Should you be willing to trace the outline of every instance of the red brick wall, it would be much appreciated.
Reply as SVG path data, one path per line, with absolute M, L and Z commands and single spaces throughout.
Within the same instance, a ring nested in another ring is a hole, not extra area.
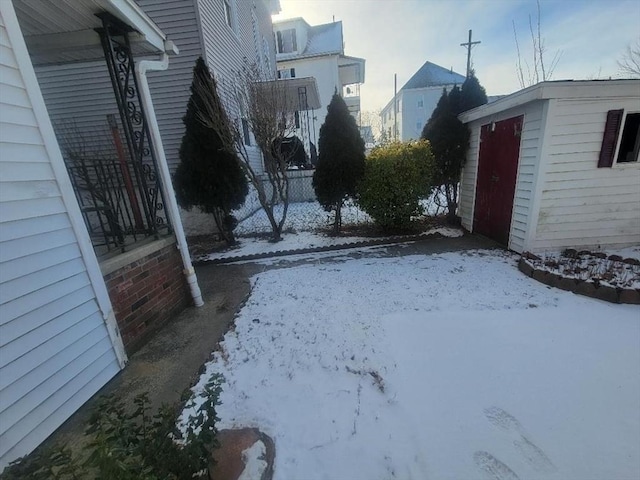
M 146 342 L 152 333 L 190 304 L 191 300 L 186 280 L 182 272 L 183 268 L 180 254 L 175 243 L 150 254 L 109 274 L 104 277 L 126 351 L 131 354 Z

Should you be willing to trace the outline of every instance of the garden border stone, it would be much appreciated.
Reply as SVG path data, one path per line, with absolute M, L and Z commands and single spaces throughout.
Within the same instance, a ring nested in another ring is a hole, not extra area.
M 613 303 L 636 304 L 640 304 L 640 291 L 635 289 L 625 288 L 619 288 L 603 285 L 597 285 L 592 282 L 571 277 L 567 277 L 538 268 L 537 268 L 526 260 L 535 256 L 525 252 L 518 263 L 518 268 L 521 272 L 537 281 L 546 285 L 590 297 Z M 622 259 L 618 261 L 630 264 L 635 264 L 636 259 Z
M 298 249 L 274 251 L 256 254 L 232 256 L 207 260 L 199 259 L 195 259 L 192 263 L 195 265 L 224 264 L 242 261 L 257 260 L 268 258 L 333 251 L 337 251 L 363 247 L 398 244 L 423 240 L 427 238 L 448 238 L 438 232 L 427 235 L 421 234 L 393 236 L 335 245 L 331 245 Z

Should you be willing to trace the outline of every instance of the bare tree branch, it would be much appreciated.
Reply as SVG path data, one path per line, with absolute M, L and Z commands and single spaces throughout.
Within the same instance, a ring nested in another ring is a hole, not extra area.
M 625 52 L 617 62 L 621 73 L 636 78 L 640 77 L 640 36 L 635 42 L 628 45 Z
M 554 71 L 560 60 L 562 52 L 558 50 L 554 55 L 550 63 L 545 63 L 546 53 L 547 49 L 542 35 L 541 18 L 541 10 L 540 1 L 536 0 L 537 10 L 536 24 L 534 28 L 533 18 L 530 14 L 528 17 L 529 31 L 531 37 L 532 57 L 533 61 L 531 67 L 527 61 L 523 59 L 518 39 L 515 21 L 512 21 L 517 54 L 516 73 L 520 84 L 522 88 L 533 85 L 541 81 L 546 81 L 551 79 Z M 523 66 L 523 62 L 526 69 L 526 76 Z
M 258 194 L 258 199 L 271 224 L 273 241 L 280 241 L 288 209 L 289 197 L 289 183 L 287 175 L 288 161 L 296 154 L 295 150 L 281 148 L 284 140 L 295 133 L 294 111 L 299 108 L 287 93 L 285 82 L 268 79 L 257 65 L 244 65 L 230 89 L 237 108 L 232 119 L 226 106 L 219 103 L 219 98 L 205 82 L 195 86 L 196 90 L 203 100 L 203 108 L 198 114 L 200 121 L 209 128 L 222 132 L 229 132 L 221 136 L 224 148 L 236 154 L 240 165 Z M 263 156 L 264 171 L 269 189 L 267 189 L 263 177 L 253 166 L 250 153 L 245 143 L 245 137 L 242 122 L 246 122 Z M 283 205 L 282 215 L 277 219 L 274 208 L 278 203 Z

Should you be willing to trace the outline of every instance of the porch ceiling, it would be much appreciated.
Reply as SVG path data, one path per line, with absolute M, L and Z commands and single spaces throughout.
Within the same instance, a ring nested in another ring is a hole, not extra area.
M 282 88 L 286 98 L 287 107 L 290 112 L 317 109 L 321 106 L 316 80 L 314 77 L 301 77 L 299 78 L 281 79 L 269 81 L 261 82 L 261 87 L 266 95 L 271 95 L 275 86 L 279 93 Z M 306 110 L 302 103 L 305 99 L 300 95 L 306 95 Z
M 343 86 L 358 83 L 364 83 L 365 64 L 365 60 L 357 57 L 340 56 L 338 61 L 340 81 Z
M 130 35 L 133 53 L 139 55 L 161 53 L 165 51 L 166 36 L 161 31 L 132 0 L 57 0 L 53 1 L 33 0 L 13 0 L 16 13 L 33 65 L 68 63 L 104 59 L 99 37 L 94 29 L 102 27 L 102 21 L 95 15 L 102 12 L 108 12 L 135 30 Z

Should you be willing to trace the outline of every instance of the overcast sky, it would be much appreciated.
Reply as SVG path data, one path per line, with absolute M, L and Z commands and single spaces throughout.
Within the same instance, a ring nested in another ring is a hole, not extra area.
M 522 59 L 532 62 L 531 39 L 528 23 L 529 14 L 536 20 L 536 0 L 280 0 L 282 11 L 273 21 L 302 16 L 311 26 L 331 22 L 333 18 L 342 21 L 346 55 L 360 57 L 366 60 L 365 82 L 361 90 L 362 111 L 381 109 L 393 97 L 393 73 L 398 75 L 398 90 L 427 60 L 465 75 L 467 51 L 459 44 L 467 41 L 469 28 L 473 30 L 473 39 L 483 42 L 472 50 L 472 61 L 479 79 L 490 95 L 507 94 L 520 89 L 515 67 L 517 59 L 512 22 L 516 24 Z M 549 62 L 557 51 L 562 55 L 551 79 L 584 79 L 620 77 L 616 61 L 624 53 L 626 46 L 640 36 L 640 0 L 541 0 L 541 25 Z

